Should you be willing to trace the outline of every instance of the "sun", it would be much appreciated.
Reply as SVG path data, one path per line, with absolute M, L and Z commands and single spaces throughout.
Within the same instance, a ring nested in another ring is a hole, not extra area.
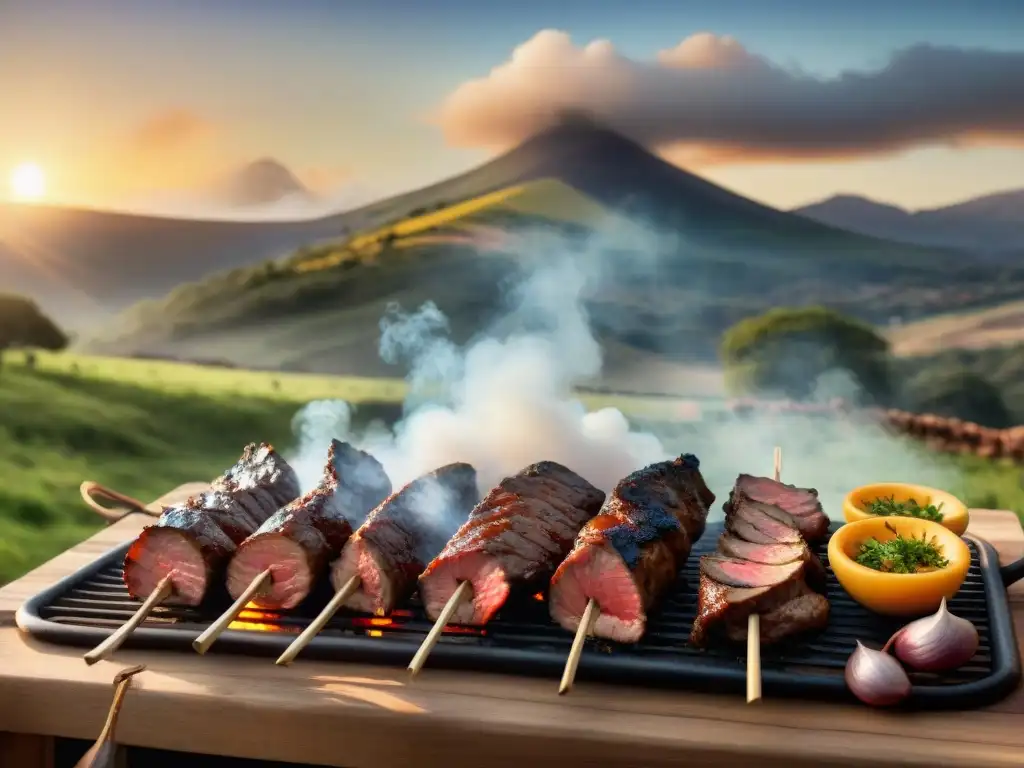
M 9 179 L 10 194 L 13 199 L 21 201 L 35 201 L 40 199 L 45 195 L 46 189 L 45 175 L 41 167 L 35 163 L 27 162 L 18 165 L 11 172 Z

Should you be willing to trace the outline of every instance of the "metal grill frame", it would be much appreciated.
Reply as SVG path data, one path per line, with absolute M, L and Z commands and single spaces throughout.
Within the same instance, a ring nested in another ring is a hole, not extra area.
M 1021 679 L 1021 664 L 1006 587 L 1024 576 L 1024 559 L 1000 570 L 997 553 L 991 545 L 967 533 L 964 537 L 972 551 L 972 564 L 967 583 L 982 581 L 986 622 L 982 628 L 982 652 L 988 649 L 989 673 L 970 681 L 951 684 L 920 684 L 923 676 L 912 675 L 916 683 L 906 707 L 917 709 L 976 708 L 994 703 L 1014 691 Z M 743 649 L 736 645 L 700 653 L 680 643 L 677 654 L 643 655 L 627 647 L 590 639 L 580 661 L 577 679 L 704 691 L 741 693 L 746 688 Z M 538 635 L 538 648 L 481 643 L 477 634 L 446 633 L 430 655 L 429 666 L 532 676 L 559 677 L 572 636 L 549 622 L 551 633 Z M 352 624 L 362 618 L 342 611 L 304 651 L 302 657 L 404 666 L 412 657 L 430 625 L 420 620 L 402 630 L 401 625 L 378 637 L 367 636 L 365 624 L 357 629 Z M 16 614 L 18 627 L 48 643 L 92 648 L 110 634 L 110 628 L 60 622 L 44 618 L 49 609 L 73 590 L 120 565 L 130 543 L 116 547 L 88 565 L 26 601 Z M 785 646 L 782 653 L 770 647 L 762 650 L 762 685 L 765 695 L 820 699 L 851 699 L 840 669 L 812 665 L 814 637 Z M 201 621 L 162 627 L 148 620 L 131 635 L 125 647 L 192 652 L 191 643 L 220 612 L 211 606 Z M 297 635 L 284 632 L 227 630 L 213 647 L 214 652 L 276 657 Z M 687 567 L 693 569 L 699 555 L 713 549 L 723 524 L 711 524 L 694 549 Z M 829 602 L 853 604 L 829 569 Z M 345 634 L 327 631 L 340 620 L 341 626 L 363 634 Z M 827 543 L 814 548 L 827 566 Z M 511 617 L 488 627 L 518 626 Z M 650 635 L 656 634 L 658 611 L 652 613 Z M 688 583 L 666 599 L 671 600 L 689 590 Z M 309 599 L 319 607 L 327 597 L 314 595 Z M 501 632 L 487 633 L 490 641 L 500 642 Z M 877 626 L 873 638 L 865 627 L 864 640 L 879 638 Z M 536 629 L 537 624 L 524 624 L 523 629 Z

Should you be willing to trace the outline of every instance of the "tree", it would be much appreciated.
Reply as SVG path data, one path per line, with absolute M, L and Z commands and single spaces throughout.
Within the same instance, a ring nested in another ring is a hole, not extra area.
M 962 366 L 936 370 L 926 370 L 911 379 L 907 386 L 907 399 L 910 410 L 974 422 L 991 428 L 1002 429 L 1013 426 L 1014 420 L 999 388 L 986 378 Z
M 770 393 L 801 400 L 819 395 L 828 398 L 838 396 L 853 400 L 886 403 L 891 395 L 888 342 L 870 326 L 824 307 L 774 308 L 763 315 L 744 319 L 727 330 L 721 340 L 720 353 L 729 387 L 736 394 Z
M 64 349 L 70 343 L 67 335 L 48 317 L 43 313 L 33 300 L 20 296 L 0 293 L 0 368 L 2 368 L 4 351 L 15 348 L 35 348 L 55 351 Z

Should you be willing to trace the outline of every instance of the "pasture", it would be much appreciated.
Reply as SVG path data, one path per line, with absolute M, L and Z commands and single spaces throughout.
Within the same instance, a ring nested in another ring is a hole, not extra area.
M 0 584 L 18 576 L 98 529 L 103 522 L 81 503 L 77 487 L 88 478 L 148 501 L 183 482 L 210 479 L 233 462 L 245 442 L 269 441 L 288 451 L 292 444 L 292 420 L 297 410 L 312 399 L 337 398 L 356 404 L 355 427 L 374 419 L 398 419 L 406 385 L 397 380 L 248 371 L 145 360 L 127 360 L 70 355 L 40 355 L 34 370 L 25 369 L 19 354 L 8 354 L 0 378 Z M 929 454 L 921 447 L 877 434 L 857 435 L 841 422 L 801 421 L 756 425 L 728 421 L 719 402 L 631 396 L 586 394 L 579 397 L 591 410 L 612 405 L 661 439 L 667 450 L 698 452 L 716 493 L 726 493 L 738 465 L 749 471 L 768 471 L 771 441 L 781 441 L 787 456 L 784 478 L 821 487 L 824 498 L 853 483 L 908 473 L 958 493 L 971 505 L 1024 510 L 1019 468 L 969 457 L 957 458 Z

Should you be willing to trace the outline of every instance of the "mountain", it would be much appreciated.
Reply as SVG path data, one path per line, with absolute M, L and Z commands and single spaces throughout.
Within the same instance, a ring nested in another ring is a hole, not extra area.
M 1024 189 L 987 195 L 944 207 L 911 211 L 858 196 L 840 195 L 794 210 L 795 213 L 821 223 L 853 232 L 910 244 L 961 249 L 984 254 L 1009 256 L 1024 249 Z
M 220 183 L 215 190 L 216 197 L 231 207 L 249 207 L 272 204 L 284 199 L 303 200 L 311 200 L 313 196 L 289 169 L 275 159 L 263 158 L 243 166 Z
M 545 180 L 554 181 L 597 206 L 651 222 L 668 235 L 675 252 L 659 266 L 681 279 L 689 275 L 699 278 L 705 290 L 736 298 L 756 289 L 756 295 L 727 310 L 711 309 L 716 325 L 742 311 L 787 297 L 801 303 L 833 295 L 839 285 L 879 284 L 876 298 L 911 278 L 948 284 L 963 260 L 956 253 L 893 243 L 850 233 L 753 202 L 665 162 L 631 140 L 585 120 L 569 120 L 540 133 L 492 161 L 442 182 L 350 211 L 313 221 L 262 223 L 199 221 L 31 206 L 0 206 L 0 273 L 11 280 L 4 288 L 30 292 L 61 321 L 77 328 L 138 302 L 184 291 L 181 283 L 200 280 L 214 273 L 253 266 L 315 244 L 385 228 L 429 211 L 454 210 L 464 201 Z M 261 181 L 245 188 L 245 194 L 295 188 L 274 161 L 264 161 L 243 177 Z M 396 265 L 386 276 L 391 290 L 400 292 L 414 273 L 407 241 L 400 270 Z M 506 229 L 536 219 L 509 203 L 492 229 Z M 619 303 L 615 323 L 625 323 L 626 306 L 636 295 Z M 375 287 L 365 295 L 377 297 L 383 289 Z

